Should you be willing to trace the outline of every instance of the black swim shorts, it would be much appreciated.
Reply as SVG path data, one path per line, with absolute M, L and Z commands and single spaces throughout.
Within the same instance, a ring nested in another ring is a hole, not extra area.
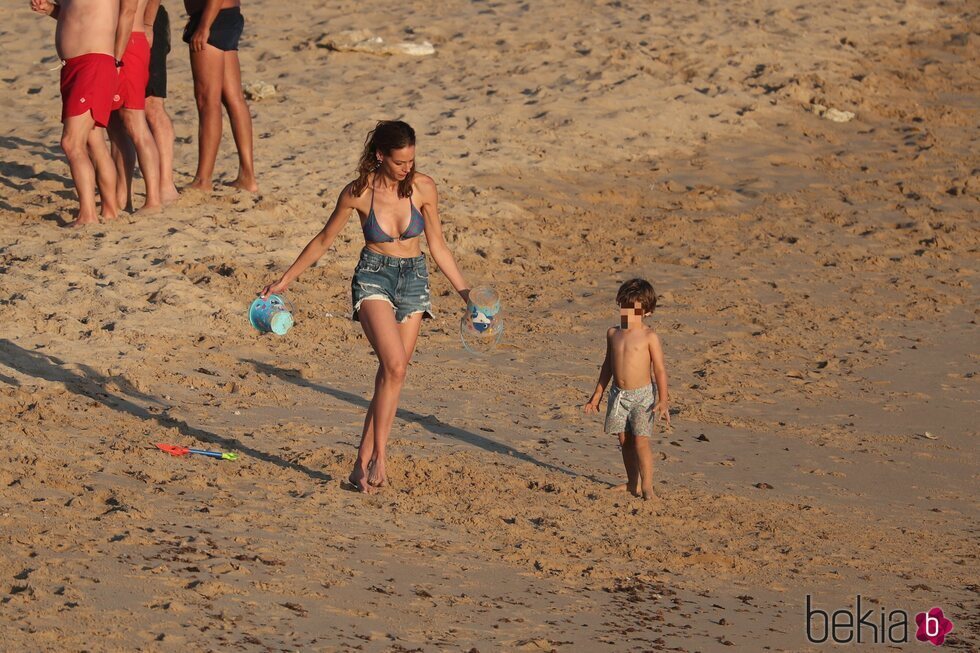
M 153 40 L 150 53 L 149 72 L 149 77 L 146 90 L 146 97 L 152 97 L 167 98 L 167 56 L 171 49 L 169 14 L 161 3 L 154 21 L 153 30 Z
M 219 11 L 211 28 L 207 43 L 223 51 L 238 51 L 239 41 L 243 31 L 245 21 L 241 13 L 240 7 L 231 7 Z M 183 33 L 183 41 L 189 44 L 200 23 L 202 12 L 197 12 L 189 17 L 188 22 Z

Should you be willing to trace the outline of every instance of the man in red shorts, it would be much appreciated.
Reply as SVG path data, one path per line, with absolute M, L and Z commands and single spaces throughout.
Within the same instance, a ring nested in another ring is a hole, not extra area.
M 101 217 L 106 221 L 117 217 L 119 209 L 115 191 L 116 186 L 115 171 L 105 140 L 104 129 L 108 123 L 118 83 L 117 63 L 114 44 L 121 4 L 135 3 L 135 0 L 62 0 L 59 5 L 46 0 L 30 0 L 33 11 L 51 16 L 57 20 L 55 40 L 57 52 L 63 63 L 61 74 L 62 112 L 63 131 L 61 145 L 67 157 L 80 204 L 79 212 L 71 225 L 77 227 L 99 222 L 96 211 L 95 188 L 97 181 L 102 203 Z
M 132 185 L 135 159 L 138 159 L 146 189 L 145 202 L 141 210 L 151 210 L 161 206 L 160 176 L 160 161 L 155 141 L 146 120 L 145 106 L 146 89 L 149 77 L 150 55 L 150 46 L 144 30 L 144 17 L 148 0 L 130 0 L 122 5 L 119 18 L 119 28 L 116 35 L 116 50 L 122 49 L 118 97 L 113 106 L 114 112 L 108 126 L 109 138 L 113 145 L 112 156 L 115 165 L 117 180 L 116 191 L 119 204 L 132 212 Z

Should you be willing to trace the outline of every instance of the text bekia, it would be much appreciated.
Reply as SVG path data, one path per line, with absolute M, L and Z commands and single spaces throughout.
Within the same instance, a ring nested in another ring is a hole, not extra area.
M 857 594 L 853 610 L 847 607 L 829 612 L 813 607 L 810 594 L 806 596 L 806 636 L 809 643 L 820 644 L 829 641 L 840 644 L 851 643 L 904 643 L 909 641 L 909 623 L 908 614 L 903 610 L 898 609 L 887 611 L 885 607 L 879 607 L 877 613 L 873 607 L 862 612 L 862 597 Z

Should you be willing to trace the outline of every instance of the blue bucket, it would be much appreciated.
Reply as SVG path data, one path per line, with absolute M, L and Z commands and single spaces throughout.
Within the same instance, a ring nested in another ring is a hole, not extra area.
M 290 311 L 290 307 L 283 298 L 278 295 L 273 294 L 264 299 L 258 296 L 251 304 L 248 315 L 250 323 L 257 330 L 264 333 L 270 332 L 280 335 L 285 335 L 293 325 L 294 321 Z

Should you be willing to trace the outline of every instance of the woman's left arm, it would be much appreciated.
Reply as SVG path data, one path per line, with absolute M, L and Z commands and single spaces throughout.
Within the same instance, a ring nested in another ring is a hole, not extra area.
M 424 217 L 424 231 L 429 250 L 435 262 L 464 301 L 468 301 L 469 287 L 457 265 L 452 253 L 445 242 L 438 212 L 438 195 L 435 183 L 430 177 L 417 173 L 415 184 L 419 192 L 419 207 Z

